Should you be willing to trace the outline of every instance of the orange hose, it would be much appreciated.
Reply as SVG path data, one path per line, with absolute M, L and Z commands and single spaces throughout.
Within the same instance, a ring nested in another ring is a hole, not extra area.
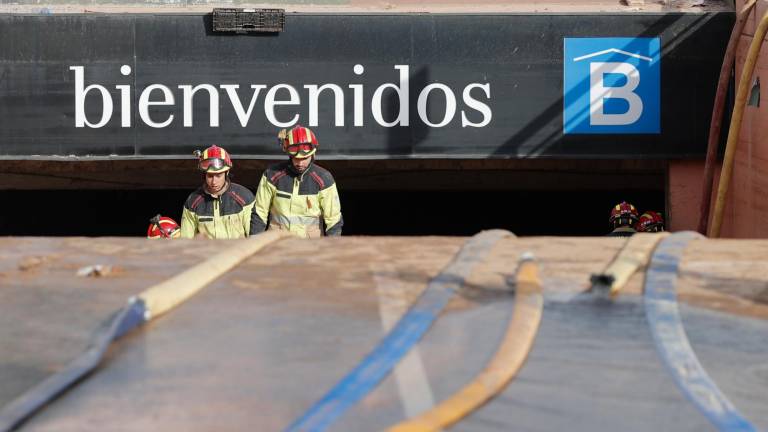
M 538 266 L 531 256 L 525 256 L 521 261 L 516 277 L 516 289 L 514 310 L 505 335 L 495 355 L 479 375 L 457 392 L 431 409 L 390 428 L 386 432 L 420 432 L 439 431 L 454 424 L 477 409 L 502 391 L 522 367 L 533 345 L 540 324 L 543 308 L 542 283 L 538 275 Z
M 732 176 L 734 156 L 740 136 L 742 122 L 751 80 L 762 45 L 768 29 L 768 11 L 761 19 L 749 48 L 740 79 L 730 126 L 723 164 L 719 183 L 712 224 L 708 233 L 710 237 L 719 237 L 721 229 L 726 196 Z
M 706 234 L 710 212 L 714 173 L 718 146 L 727 91 L 735 57 L 737 44 L 748 18 L 756 4 L 756 0 L 749 0 L 740 12 L 729 39 L 721 69 L 712 112 L 702 188 L 702 196 L 698 229 L 699 233 Z

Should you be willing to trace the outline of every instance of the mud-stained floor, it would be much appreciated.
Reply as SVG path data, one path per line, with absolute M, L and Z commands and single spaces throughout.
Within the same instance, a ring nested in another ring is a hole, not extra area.
M 466 237 L 344 237 L 318 240 L 288 239 L 277 241 L 224 275 L 183 305 L 116 343 L 99 370 L 25 424 L 24 430 L 69 431 L 96 430 L 244 430 L 280 430 L 313 403 L 378 343 L 393 315 L 402 313 L 461 249 Z M 586 294 L 590 275 L 604 269 L 626 242 L 620 238 L 508 237 L 497 242 L 417 347 L 425 384 L 415 390 L 441 401 L 478 373 L 497 347 L 514 305 L 514 275 L 520 254 L 531 252 L 538 261 L 546 300 L 541 327 L 526 365 L 502 395 L 457 426 L 456 430 L 545 430 L 706 430 L 708 423 L 675 387 L 657 356 L 645 319 L 641 296 L 644 272 L 634 275 L 620 297 L 613 303 Z M 130 297 L 231 246 L 229 241 L 154 241 L 118 238 L 1 238 L 0 247 L 0 405 L 62 367 L 84 349 L 95 329 Z M 690 242 L 683 257 L 678 286 L 684 324 L 701 362 L 732 401 L 760 428 L 768 428 L 768 368 L 768 240 L 706 240 Z M 340 430 L 379 430 L 402 419 L 408 410 L 400 385 L 390 376 L 335 426 Z

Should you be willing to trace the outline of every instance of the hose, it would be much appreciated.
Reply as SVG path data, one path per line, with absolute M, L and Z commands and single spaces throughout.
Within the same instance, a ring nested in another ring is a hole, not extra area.
M 720 432 L 756 432 L 756 428 L 736 408 L 710 377 L 700 362 L 687 337 L 677 300 L 677 286 L 681 264 L 686 247 L 692 241 L 702 238 L 699 233 L 687 231 L 676 233 L 662 240 L 654 252 L 646 275 L 644 287 L 644 301 L 646 318 L 659 355 L 665 367 L 681 391 L 693 404 Z
M 532 254 L 528 253 L 521 258 L 516 274 L 514 309 L 505 335 L 494 356 L 480 374 L 460 390 L 431 409 L 390 428 L 386 432 L 416 432 L 439 431 L 454 424 L 477 409 L 500 393 L 509 383 L 523 366 L 534 343 L 541 319 L 543 308 L 542 284 L 538 274 L 538 267 Z
M 725 103 L 728 86 L 731 76 L 738 41 L 742 33 L 748 17 L 756 4 L 756 0 L 750 0 L 744 6 L 738 15 L 737 20 L 731 33 L 721 68 L 712 112 L 702 188 L 702 197 L 698 230 L 702 235 L 707 232 L 710 210 L 714 171 Z
M 751 79 L 765 37 L 768 32 L 768 12 L 766 12 L 761 19 L 749 48 L 739 83 L 733 114 L 731 119 L 727 143 L 720 178 L 712 223 L 708 233 L 709 237 L 719 237 L 721 229 L 726 196 L 732 176 L 734 156 L 738 142 Z
M 515 235 L 505 230 L 490 230 L 481 232 L 468 240 L 449 264 L 429 282 L 428 286 L 408 311 L 369 354 L 331 389 L 284 430 L 288 432 L 320 432 L 326 430 L 347 411 L 376 387 L 390 372 L 401 359 L 414 347 L 433 324 L 455 293 L 459 291 L 475 266 L 483 261 L 499 240 Z
M 86 350 L 62 369 L 26 391 L 0 409 L 0 432 L 7 432 L 15 428 L 90 373 L 98 366 L 111 343 L 130 331 L 139 327 L 177 306 L 204 288 L 208 284 L 263 248 L 282 238 L 289 237 L 288 233 L 277 231 L 269 231 L 244 240 L 230 243 L 227 249 L 167 280 L 151 287 L 129 300 L 128 304 L 114 313 L 95 334 Z
M 660 233 L 639 233 L 635 234 L 629 238 L 620 252 L 602 273 L 590 275 L 591 286 L 590 290 L 597 295 L 602 295 L 607 293 L 609 298 L 615 299 L 634 273 L 640 268 L 646 265 L 650 259 L 652 253 L 658 242 L 670 234 L 666 232 Z

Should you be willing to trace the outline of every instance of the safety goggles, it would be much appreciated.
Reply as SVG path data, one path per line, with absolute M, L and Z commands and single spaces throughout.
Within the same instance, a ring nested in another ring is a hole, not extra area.
M 291 144 L 286 147 L 286 151 L 289 155 L 294 156 L 305 156 L 313 152 L 315 148 L 313 144 L 309 143 L 301 143 L 299 144 Z
M 176 238 L 180 237 L 181 231 L 180 233 L 180 228 L 169 228 L 164 231 L 166 235 L 166 238 Z
M 220 170 L 226 166 L 225 160 L 218 158 L 208 158 L 210 159 L 201 160 L 199 163 L 199 168 L 203 171 L 208 171 L 211 167 L 215 170 Z
M 161 234 L 161 237 L 166 238 L 173 238 L 178 237 L 177 233 L 181 234 L 180 233 L 179 228 L 173 228 L 169 227 L 163 228 L 162 226 L 158 225 L 157 226 Z

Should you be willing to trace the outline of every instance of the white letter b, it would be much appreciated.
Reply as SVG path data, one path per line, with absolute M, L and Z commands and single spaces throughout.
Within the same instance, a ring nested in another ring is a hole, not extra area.
M 628 125 L 634 123 L 641 117 L 643 110 L 643 100 L 633 91 L 640 85 L 640 75 L 638 70 L 633 64 L 618 62 L 592 62 L 590 66 L 590 125 Z M 623 99 L 628 102 L 629 108 L 625 113 L 613 114 L 604 113 L 604 99 Z M 604 74 L 623 74 L 626 78 L 626 83 L 619 87 L 604 87 Z
M 106 88 L 98 84 L 94 84 L 84 87 L 84 66 L 71 66 L 69 69 L 75 72 L 75 119 L 76 127 L 81 128 L 87 126 L 93 128 L 100 128 L 106 125 L 111 118 L 113 111 L 113 102 L 111 96 Z M 97 90 L 101 93 L 103 105 L 102 117 L 98 123 L 90 123 L 87 118 L 85 112 L 85 97 L 90 90 Z

